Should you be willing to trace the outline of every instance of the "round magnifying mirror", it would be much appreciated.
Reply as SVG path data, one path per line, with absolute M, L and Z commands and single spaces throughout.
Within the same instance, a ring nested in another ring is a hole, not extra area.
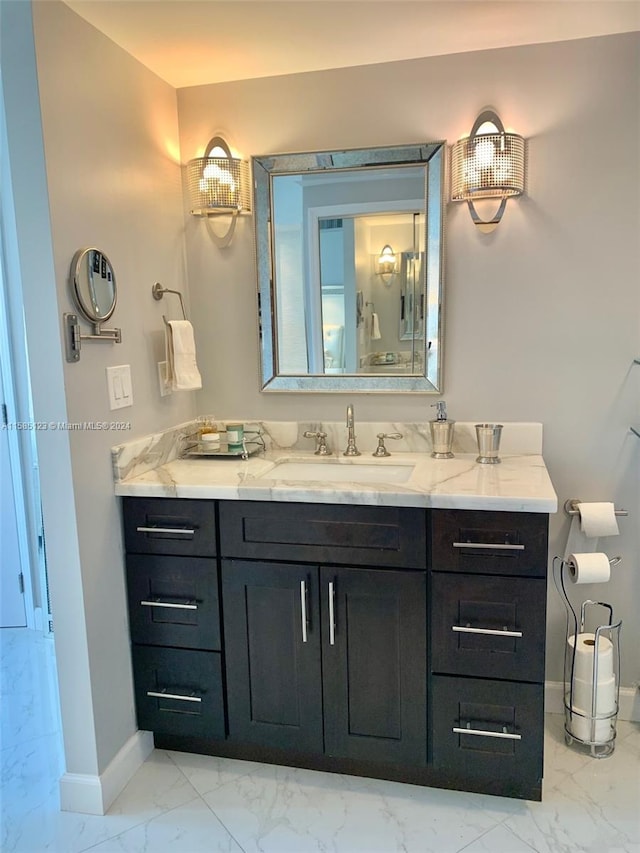
M 83 315 L 90 321 L 98 324 L 104 322 L 112 315 L 116 305 L 117 298 L 116 281 L 112 266 L 106 255 L 97 248 L 85 248 L 77 251 L 72 262 L 71 269 L 74 293 L 77 304 Z

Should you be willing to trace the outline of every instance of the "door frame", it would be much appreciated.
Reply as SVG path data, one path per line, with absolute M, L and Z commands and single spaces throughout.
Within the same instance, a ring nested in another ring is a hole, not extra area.
M 34 555 L 39 553 L 38 544 L 39 533 L 30 521 L 26 491 L 30 492 L 29 485 L 25 488 L 28 472 L 32 471 L 32 479 L 37 481 L 37 470 L 31 450 L 35 438 L 26 429 L 24 437 L 19 429 L 7 429 L 10 463 L 10 472 L 15 510 L 20 561 L 20 570 L 22 574 L 26 625 L 30 629 L 42 629 L 48 632 L 48 625 L 38 623 L 34 595 L 34 575 L 40 576 L 39 561 L 34 562 Z M 18 403 L 14 383 L 14 355 L 11 343 L 11 319 L 9 315 L 7 290 L 6 259 L 4 248 L 4 223 L 0 210 L 0 385 L 8 424 L 14 424 L 24 420 L 18 410 Z M 39 493 L 39 484 L 33 481 L 32 488 Z M 33 539 L 33 550 L 29 547 L 30 539 Z M 33 425 L 32 419 L 27 424 Z

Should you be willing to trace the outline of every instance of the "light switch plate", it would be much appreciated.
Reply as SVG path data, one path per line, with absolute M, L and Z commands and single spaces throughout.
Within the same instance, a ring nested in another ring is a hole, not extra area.
M 123 365 L 106 368 L 107 384 L 108 386 L 110 410 L 114 410 L 132 406 L 133 402 L 132 383 L 130 365 Z

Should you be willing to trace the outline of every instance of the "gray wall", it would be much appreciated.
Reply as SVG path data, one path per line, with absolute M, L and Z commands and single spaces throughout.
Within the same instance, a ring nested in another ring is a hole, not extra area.
M 506 125 L 528 138 L 529 176 L 527 197 L 509 204 L 503 222 L 491 236 L 475 232 L 465 205 L 449 205 L 447 223 L 444 378 L 449 413 L 458 420 L 541 421 L 544 425 L 544 455 L 562 505 L 565 499 L 612 500 L 631 511 L 619 538 L 607 545 L 626 559 L 607 589 L 583 587 L 578 598 L 607 596 L 624 620 L 624 684 L 638 681 L 640 630 L 636 612 L 640 594 L 640 441 L 628 431 L 630 423 L 640 420 L 640 366 L 632 368 L 633 357 L 640 355 L 640 194 L 640 43 L 638 33 L 181 89 L 178 94 L 182 162 L 198 155 L 213 133 L 222 132 L 244 157 L 275 152 L 396 144 L 424 140 L 455 140 L 468 133 L 477 114 L 487 105 L 495 106 Z M 201 410 L 229 417 L 340 419 L 348 399 L 337 395 L 261 395 L 255 313 L 255 278 L 251 219 L 244 218 L 229 249 L 215 247 L 205 223 L 192 217 L 187 224 L 188 271 L 204 384 L 199 400 Z M 428 420 L 430 398 L 418 395 L 351 395 L 359 420 Z M 548 678 L 561 680 L 562 614 L 554 588 L 550 591 Z M 551 522 L 551 554 L 563 553 L 569 521 L 561 511 Z
M 95 245 L 107 254 L 116 272 L 119 303 L 108 325 L 122 328 L 122 344 L 84 342 L 79 364 L 66 364 L 61 346 L 46 353 L 46 358 L 62 362 L 68 421 L 129 421 L 132 428 L 126 432 L 73 431 L 69 434 L 80 572 L 72 584 L 82 602 L 68 596 L 67 566 L 50 559 L 56 643 L 62 686 L 75 675 L 75 654 L 63 640 L 81 618 L 87 623 L 85 644 L 89 667 L 90 687 L 99 773 L 137 729 L 133 705 L 119 505 L 114 495 L 110 455 L 111 446 L 129 438 L 162 429 L 189 419 L 195 412 L 192 392 L 182 392 L 160 399 L 156 363 L 164 354 L 163 312 L 173 316 L 178 303 L 153 301 L 150 288 L 157 279 L 167 286 L 186 292 L 182 203 L 175 91 L 60 2 L 37 2 L 32 4 L 52 233 L 57 308 L 52 309 L 57 329 L 64 311 L 74 310 L 68 287 L 69 265 L 76 249 Z M 114 412 L 109 411 L 105 367 L 130 363 L 135 405 Z M 72 696 L 61 686 L 63 713 L 72 709 Z M 66 768 L 70 772 L 96 772 L 83 766 L 81 757 Z

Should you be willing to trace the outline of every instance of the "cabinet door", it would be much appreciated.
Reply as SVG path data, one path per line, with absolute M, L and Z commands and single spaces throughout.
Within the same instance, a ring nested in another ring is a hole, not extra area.
M 321 595 L 323 630 L 323 675 L 325 731 L 325 751 L 329 755 L 372 761 L 424 765 L 426 761 L 426 574 L 421 572 L 385 571 L 323 567 L 321 571 Z
M 229 726 L 230 737 L 234 740 L 321 754 L 323 745 L 318 573 L 317 568 L 298 565 L 224 560 L 222 564 L 224 623 Z

